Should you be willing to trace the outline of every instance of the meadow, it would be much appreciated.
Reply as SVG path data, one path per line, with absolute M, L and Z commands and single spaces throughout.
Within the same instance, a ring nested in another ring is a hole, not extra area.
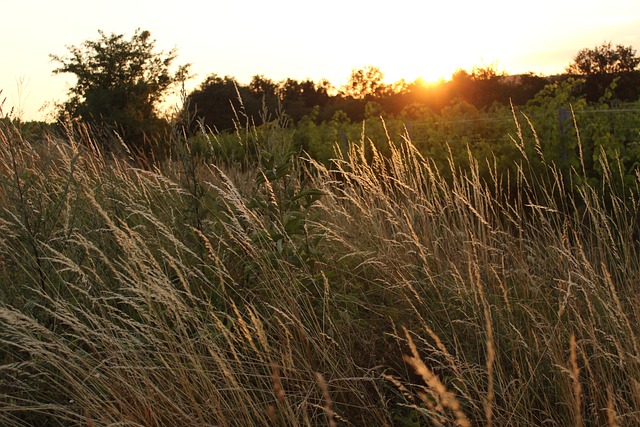
M 31 137 L 16 125 L 2 121 L 0 131 L 0 424 L 8 426 L 259 426 L 428 426 L 535 426 L 632 425 L 640 423 L 639 257 L 638 200 L 640 176 L 613 152 L 586 157 L 580 131 L 590 128 L 571 115 L 567 140 L 576 156 L 563 164 L 553 161 L 543 130 L 514 108 L 500 146 L 509 156 L 478 152 L 452 138 L 436 147 L 431 133 L 421 150 L 412 140 L 418 130 L 375 120 L 384 140 L 369 138 L 369 123 L 355 136 L 346 128 L 332 136 L 331 154 L 313 142 L 314 123 L 307 123 L 306 139 L 288 129 L 278 117 L 259 126 L 238 122 L 235 132 L 223 136 L 203 132 L 190 139 L 178 130 L 167 137 L 172 152 L 154 164 L 142 163 L 114 138 L 110 151 L 89 127 L 69 124 L 64 135 Z M 301 146 L 327 154 L 307 155 Z

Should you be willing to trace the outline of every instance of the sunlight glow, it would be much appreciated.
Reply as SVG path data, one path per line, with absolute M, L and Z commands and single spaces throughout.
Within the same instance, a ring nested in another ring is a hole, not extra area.
M 498 0 L 490 2 L 420 2 L 401 0 L 383 6 L 362 0 L 328 0 L 318 3 L 287 0 L 202 3 L 196 0 L 184 0 L 178 8 L 163 8 L 152 2 L 115 0 L 97 14 L 78 0 L 63 0 L 53 3 L 42 0 L 27 2 L 9 0 L 3 12 L 7 19 L 0 28 L 0 37 L 7 42 L 0 45 L 3 66 L 0 70 L 0 100 L 7 98 L 4 110 L 19 103 L 28 117 L 44 117 L 37 112 L 44 103 L 64 100 L 70 77 L 52 75 L 53 64 L 49 62 L 49 54 L 65 54 L 65 45 L 77 45 L 88 39 L 96 39 L 98 30 L 129 35 L 137 28 L 149 29 L 160 49 L 178 48 L 178 63 L 192 63 L 196 77 L 189 85 L 191 90 L 212 73 L 233 76 L 246 84 L 257 73 L 276 81 L 288 78 L 320 80 L 326 78 L 337 86 L 345 85 L 352 69 L 372 65 L 382 70 L 389 84 L 404 78 L 408 83 L 420 77 L 429 82 L 449 78 L 455 70 L 495 64 L 498 70 L 514 74 L 528 72 L 551 74 L 562 72 L 579 49 L 596 46 L 605 41 L 640 47 L 640 1 L 612 0 L 604 7 L 602 1 L 559 1 L 542 0 L 535 4 Z M 19 78 L 28 83 L 19 95 L 16 82 Z

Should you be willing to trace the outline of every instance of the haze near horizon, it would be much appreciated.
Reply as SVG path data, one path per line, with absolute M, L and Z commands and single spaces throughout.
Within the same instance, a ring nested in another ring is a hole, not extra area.
M 403 0 L 384 5 L 361 1 L 344 2 L 329 0 L 322 3 L 300 3 L 289 0 L 224 2 L 218 1 L 203 5 L 193 0 L 186 0 L 176 8 L 146 1 L 132 2 L 113 0 L 108 6 L 88 8 L 86 3 L 75 0 L 62 0 L 58 2 L 7 0 L 3 24 L 0 29 L 3 42 L 0 53 L 4 63 L 0 71 L 0 104 L 5 98 L 4 113 L 12 109 L 25 120 L 43 120 L 54 104 L 65 99 L 67 88 L 74 83 L 71 75 L 52 75 L 55 64 L 50 61 L 49 54 L 67 55 L 66 47 L 98 38 L 98 30 L 130 36 L 138 28 L 150 30 L 159 50 L 177 49 L 176 64 L 191 63 L 195 75 L 186 90 L 194 89 L 211 73 L 233 76 L 245 84 L 257 73 L 277 81 L 285 78 L 320 80 L 325 78 L 338 87 L 347 82 L 352 69 L 372 65 L 384 71 L 387 82 L 447 79 L 455 70 L 494 64 L 499 70 L 512 74 L 531 72 L 546 75 L 561 73 L 581 48 L 592 48 L 605 42 L 640 48 L 640 1 L 612 0 L 606 6 L 593 0 L 558 2 L 543 0 L 535 4 L 514 5 L 504 0 L 480 3 L 468 1 L 429 4 Z

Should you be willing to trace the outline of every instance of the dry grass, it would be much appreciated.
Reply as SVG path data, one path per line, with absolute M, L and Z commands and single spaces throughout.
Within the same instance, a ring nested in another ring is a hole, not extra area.
M 605 182 L 605 192 L 571 182 L 580 175 L 565 176 L 551 164 L 546 174 L 533 176 L 527 159 L 523 158 L 516 176 L 507 177 L 493 169 L 489 183 L 480 178 L 474 157 L 467 172 L 450 165 L 453 180 L 442 178 L 441 167 L 422 157 L 409 141 L 389 142 L 391 157 L 385 160 L 366 140 L 355 144 L 330 170 L 308 159 L 294 159 L 289 175 L 265 181 L 267 171 L 183 157 L 144 171 L 130 161 L 102 154 L 88 132 L 70 132 L 66 140 L 25 141 L 13 127 L 0 128 L 0 383 L 0 424 L 9 426 L 44 425 L 149 425 L 630 425 L 640 423 L 640 375 L 638 334 L 640 261 L 633 236 L 638 185 L 622 195 Z M 298 223 L 291 194 L 306 185 L 324 192 Z M 281 142 L 276 132 L 265 139 L 266 150 Z M 300 234 L 291 234 L 291 224 L 300 224 Z M 525 145 L 520 131 L 513 142 Z

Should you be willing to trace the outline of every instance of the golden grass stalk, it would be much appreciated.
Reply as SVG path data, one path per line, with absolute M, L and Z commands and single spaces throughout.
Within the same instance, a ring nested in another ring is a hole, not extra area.
M 421 376 L 425 383 L 437 396 L 443 407 L 452 411 L 454 415 L 456 424 L 462 427 L 469 427 L 472 425 L 463 411 L 460 403 L 454 394 L 447 390 L 443 383 L 440 380 L 423 362 L 411 337 L 407 329 L 404 328 L 406 338 L 413 356 L 404 355 L 404 360 L 412 366 L 417 374 Z
M 318 384 L 321 388 L 325 403 L 323 407 L 324 412 L 326 416 L 330 427 L 337 427 L 337 424 L 335 420 L 335 413 L 333 409 L 333 403 L 329 392 L 328 387 L 323 375 L 319 373 L 316 373 L 316 377 Z
M 573 387 L 572 387 L 574 399 L 574 414 L 575 418 L 574 423 L 575 427 L 580 427 L 584 425 L 582 414 L 582 386 L 580 380 L 580 369 L 578 365 L 577 354 L 577 347 L 575 334 L 572 334 L 570 340 L 570 373 Z

